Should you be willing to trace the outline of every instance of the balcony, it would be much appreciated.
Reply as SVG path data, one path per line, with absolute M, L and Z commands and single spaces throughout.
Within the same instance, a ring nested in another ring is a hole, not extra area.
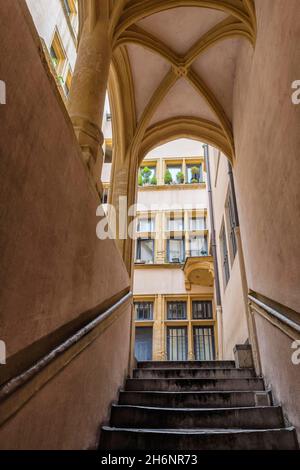
M 187 290 L 191 290 L 191 284 L 212 287 L 214 282 L 214 273 L 213 258 L 210 256 L 206 256 L 203 255 L 199 256 L 188 256 L 182 269 L 183 269 L 185 277 L 185 285 Z

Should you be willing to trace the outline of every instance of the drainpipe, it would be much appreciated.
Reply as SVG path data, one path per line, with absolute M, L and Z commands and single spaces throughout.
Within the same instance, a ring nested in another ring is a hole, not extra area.
M 223 328 L 222 305 L 219 274 L 218 263 L 218 259 L 216 245 L 215 225 L 212 190 L 211 179 L 210 163 L 209 148 L 207 144 L 203 145 L 205 161 L 206 165 L 207 177 L 207 185 L 209 208 L 210 213 L 211 233 L 211 250 L 213 258 L 214 268 L 214 272 L 216 305 L 217 319 L 218 331 L 219 353 L 219 359 L 223 360 Z
M 236 196 L 233 172 L 232 171 L 232 164 L 228 160 L 228 174 L 229 178 L 230 188 L 232 195 L 234 215 L 235 225 L 235 234 L 237 242 L 237 249 L 239 257 L 240 270 L 245 309 L 247 323 L 250 343 L 252 347 L 252 351 L 255 368 L 257 374 L 260 375 L 262 370 L 259 349 L 256 326 L 254 317 L 249 306 L 248 295 L 248 285 L 242 243 L 241 238 L 239 217 L 238 213 Z

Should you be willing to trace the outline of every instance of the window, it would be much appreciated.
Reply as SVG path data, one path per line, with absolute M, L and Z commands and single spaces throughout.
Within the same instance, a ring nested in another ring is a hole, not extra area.
M 212 302 L 210 301 L 192 301 L 192 318 L 195 319 L 205 320 L 208 319 L 212 319 L 213 317 Z
M 112 163 L 112 149 L 111 145 L 106 145 L 105 148 L 104 163 Z
M 225 229 L 224 222 L 223 224 L 220 236 L 220 245 L 222 260 L 223 274 L 223 278 L 225 286 L 226 287 L 228 283 L 230 277 L 229 264 L 228 255 L 227 242 Z
M 189 227 L 190 231 L 205 230 L 206 228 L 206 221 L 205 217 L 191 217 L 189 220 Z
M 206 236 L 196 236 L 190 238 L 190 256 L 195 257 L 206 256 L 208 255 L 207 238 Z
M 189 164 L 191 165 L 187 165 L 187 183 L 198 183 L 203 181 L 203 173 L 202 164 Z
M 137 260 L 142 262 L 149 263 L 153 263 L 154 259 L 154 240 L 150 239 L 138 239 L 137 242 Z
M 50 48 L 50 53 L 53 65 L 55 68 L 58 75 L 62 74 L 64 66 L 66 60 L 66 56 L 63 48 L 61 40 L 59 36 L 58 31 L 55 31 L 54 37 Z
M 103 191 L 102 200 L 102 204 L 107 204 L 108 202 L 109 190 L 108 188 L 104 188 Z
M 187 327 L 167 327 L 167 343 L 168 361 L 187 361 L 187 349 L 188 351 L 187 342 Z
M 63 0 L 64 7 L 65 11 L 69 17 L 70 17 L 75 14 L 76 14 L 76 10 L 75 1 L 73 0 Z
M 65 91 L 66 96 L 68 96 L 70 91 L 72 79 L 72 73 L 70 69 L 68 71 L 64 85 Z
M 184 239 L 174 239 L 172 238 L 167 241 L 167 253 L 168 261 L 171 263 L 183 263 L 185 258 Z
M 196 326 L 193 328 L 194 344 L 194 350 L 195 360 L 202 361 L 206 361 L 215 360 L 215 351 L 214 336 L 214 332 L 213 327 L 202 327 Z
M 180 164 L 176 165 L 167 165 L 166 169 L 170 172 L 172 178 L 172 182 L 177 183 L 181 183 L 184 181 L 178 181 L 177 177 L 178 173 L 181 173 L 182 171 L 182 165 Z
M 167 302 L 167 319 L 170 320 L 182 320 L 187 318 L 186 307 L 186 302 L 182 301 Z
M 133 305 L 135 306 L 136 320 L 142 321 L 143 320 L 153 320 L 153 303 L 151 302 L 137 302 Z
M 232 192 L 230 189 L 229 191 L 226 203 L 226 213 L 229 232 L 230 248 L 231 253 L 232 257 L 232 261 L 233 261 L 236 255 L 237 251 L 237 244 L 236 240 L 235 229 L 237 226 L 235 213 L 233 197 Z
M 140 232 L 154 232 L 155 230 L 155 220 L 151 218 L 150 219 L 146 218 L 142 218 L 138 220 L 137 231 Z
M 157 184 L 156 175 L 156 166 L 152 165 L 144 165 L 140 168 L 139 175 L 139 180 L 140 178 L 139 184 L 140 186 L 153 184 Z
M 167 230 L 170 231 L 174 232 L 175 231 L 183 231 L 184 229 L 184 218 L 178 218 L 170 217 L 167 221 Z
M 135 356 L 138 361 L 152 361 L 152 353 L 153 335 L 153 331 L 152 327 L 137 327 L 135 334 Z

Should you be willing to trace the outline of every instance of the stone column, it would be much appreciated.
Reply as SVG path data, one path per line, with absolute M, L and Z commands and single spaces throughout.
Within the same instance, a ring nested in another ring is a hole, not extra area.
M 111 42 L 109 38 L 109 18 L 108 5 L 106 0 L 98 0 L 96 11 L 91 11 L 84 24 L 80 41 L 77 60 L 70 92 L 68 108 L 71 119 L 73 123 L 74 129 L 83 153 L 83 157 L 88 167 L 98 191 L 101 196 L 101 183 L 100 179 L 103 161 L 103 153 L 102 146 L 103 142 L 102 125 L 103 114 L 111 57 L 112 53 Z
M 155 304 L 154 320 L 153 329 L 153 360 L 159 361 L 164 359 L 163 338 L 164 333 L 163 310 L 163 300 L 162 295 L 156 295 Z
M 188 360 L 190 361 L 194 360 L 194 353 L 193 334 L 192 316 L 191 301 L 190 297 L 188 297 L 187 300 L 187 309 L 188 329 Z

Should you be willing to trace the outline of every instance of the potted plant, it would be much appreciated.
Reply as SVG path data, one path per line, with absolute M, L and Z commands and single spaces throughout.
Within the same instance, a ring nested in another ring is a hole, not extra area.
M 191 175 L 192 173 L 191 183 L 198 183 L 199 181 L 200 175 L 200 171 L 199 167 L 195 166 L 191 168 Z
M 176 176 L 177 182 L 179 184 L 183 184 L 184 182 L 184 175 L 182 171 L 179 171 Z
M 138 177 L 138 186 L 143 186 L 143 178 L 141 172 L 139 172 Z
M 155 175 L 152 176 L 154 177 L 152 177 L 150 182 L 152 186 L 153 185 L 157 185 L 157 179 Z
M 164 176 L 164 180 L 165 184 L 171 184 L 173 182 L 173 178 L 171 173 L 169 169 L 167 169 Z
M 151 171 L 148 167 L 144 167 L 142 170 L 141 174 L 142 174 L 143 179 L 143 183 L 147 185 L 150 183 Z

